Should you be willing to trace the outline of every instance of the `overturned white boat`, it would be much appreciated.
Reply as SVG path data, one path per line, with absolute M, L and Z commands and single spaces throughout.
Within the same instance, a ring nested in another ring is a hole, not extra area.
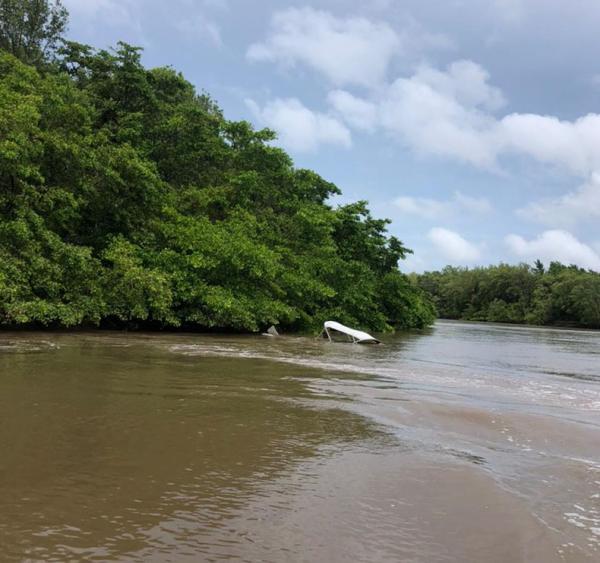
M 369 334 L 365 332 L 350 328 L 336 321 L 325 321 L 322 335 L 326 336 L 330 342 L 334 340 L 336 335 L 344 335 L 345 340 L 354 343 L 379 343 L 381 342 Z

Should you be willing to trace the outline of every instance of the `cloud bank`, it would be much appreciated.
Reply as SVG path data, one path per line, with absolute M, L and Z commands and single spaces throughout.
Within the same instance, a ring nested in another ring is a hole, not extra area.
M 568 264 L 573 264 L 600 272 L 600 255 L 589 246 L 581 242 L 569 232 L 561 230 L 548 230 L 533 240 L 527 240 L 520 236 L 512 234 L 506 237 L 505 241 L 512 253 L 521 259 L 530 260 L 540 259 L 545 262 L 558 261 Z
M 552 116 L 514 113 L 498 118 L 496 114 L 506 102 L 500 90 L 489 84 L 489 75 L 480 65 L 468 60 L 452 62 L 443 70 L 421 65 L 412 76 L 398 78 L 369 97 L 357 96 L 348 91 L 337 90 L 329 94 L 328 101 L 334 110 L 349 126 L 365 130 L 383 130 L 391 134 L 405 146 L 419 153 L 450 158 L 481 168 L 496 169 L 500 158 L 512 154 L 528 157 L 540 163 L 553 165 L 581 177 L 587 177 L 600 169 L 600 114 L 590 114 L 569 122 Z
M 307 7 L 288 9 L 275 13 L 272 18 L 269 35 L 265 41 L 251 45 L 246 53 L 249 60 L 276 62 L 291 66 L 298 64 L 304 64 L 316 70 L 336 85 L 354 85 L 371 87 L 383 80 L 389 63 L 393 55 L 400 47 L 400 38 L 386 23 L 375 23 L 361 17 L 337 18 L 327 12 Z
M 248 103 L 261 122 L 280 132 L 283 144 L 295 151 L 315 151 L 322 143 L 350 148 L 353 134 L 383 135 L 401 147 L 418 155 L 456 162 L 494 173 L 500 172 L 516 157 L 570 178 L 578 178 L 580 186 L 561 196 L 541 199 L 522 206 L 516 211 L 519 218 L 554 227 L 575 225 L 600 218 L 600 113 L 590 113 L 571 120 L 538 113 L 506 112 L 507 100 L 483 66 L 470 59 L 455 60 L 442 68 L 409 55 L 437 43 L 431 38 L 411 47 L 411 32 L 393 29 L 388 23 L 360 17 L 337 17 L 326 11 L 309 8 L 292 8 L 276 12 L 272 18 L 266 38 L 248 48 L 247 58 L 256 62 L 270 62 L 289 67 L 302 67 L 323 77 L 325 110 L 315 111 L 294 98 L 268 100 L 261 107 L 253 101 Z M 555 229 L 544 232 L 530 241 L 513 234 L 506 238 L 507 247 L 518 258 L 560 259 L 595 268 L 598 254 L 568 231 Z M 409 196 L 396 197 L 394 204 L 401 212 L 432 220 L 439 220 L 463 212 L 481 215 L 490 211 L 489 200 L 456 193 L 449 200 Z M 473 262 L 481 258 L 481 248 L 469 242 L 458 233 L 438 227 L 429 232 L 428 239 L 442 256 L 461 262 Z M 518 26 L 530 11 L 523 0 L 495 0 L 493 9 L 504 14 L 507 22 Z M 411 62 L 411 70 L 399 72 L 395 61 Z M 440 36 L 436 46 L 448 49 L 452 45 Z

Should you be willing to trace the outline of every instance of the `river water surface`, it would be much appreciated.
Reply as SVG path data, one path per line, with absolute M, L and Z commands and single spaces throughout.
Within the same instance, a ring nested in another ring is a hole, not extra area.
M 245 561 L 584 562 L 600 560 L 600 332 L 440 322 L 426 332 L 383 337 L 383 346 L 339 344 L 309 338 L 96 332 L 82 333 L 0 333 L 0 561 Z

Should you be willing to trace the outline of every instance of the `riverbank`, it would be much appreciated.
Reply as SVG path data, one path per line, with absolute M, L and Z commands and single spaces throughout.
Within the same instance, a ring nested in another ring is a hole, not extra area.
M 505 322 L 484 320 L 458 318 L 442 317 L 438 317 L 437 322 L 453 322 L 478 325 L 483 325 L 513 327 L 519 327 L 535 329 L 577 330 L 592 332 L 599 332 L 600 328 L 593 327 L 581 326 L 575 323 L 567 323 L 569 322 L 551 324 L 549 325 L 530 323 L 503 321 Z

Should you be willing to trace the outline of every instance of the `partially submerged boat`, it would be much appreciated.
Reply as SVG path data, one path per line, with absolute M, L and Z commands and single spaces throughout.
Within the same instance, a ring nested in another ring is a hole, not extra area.
M 350 328 L 336 321 L 325 321 L 322 336 L 327 337 L 329 341 L 333 341 L 336 335 L 343 335 L 343 337 L 346 341 L 354 343 L 373 343 L 378 344 L 381 342 L 369 334 L 362 331 Z

